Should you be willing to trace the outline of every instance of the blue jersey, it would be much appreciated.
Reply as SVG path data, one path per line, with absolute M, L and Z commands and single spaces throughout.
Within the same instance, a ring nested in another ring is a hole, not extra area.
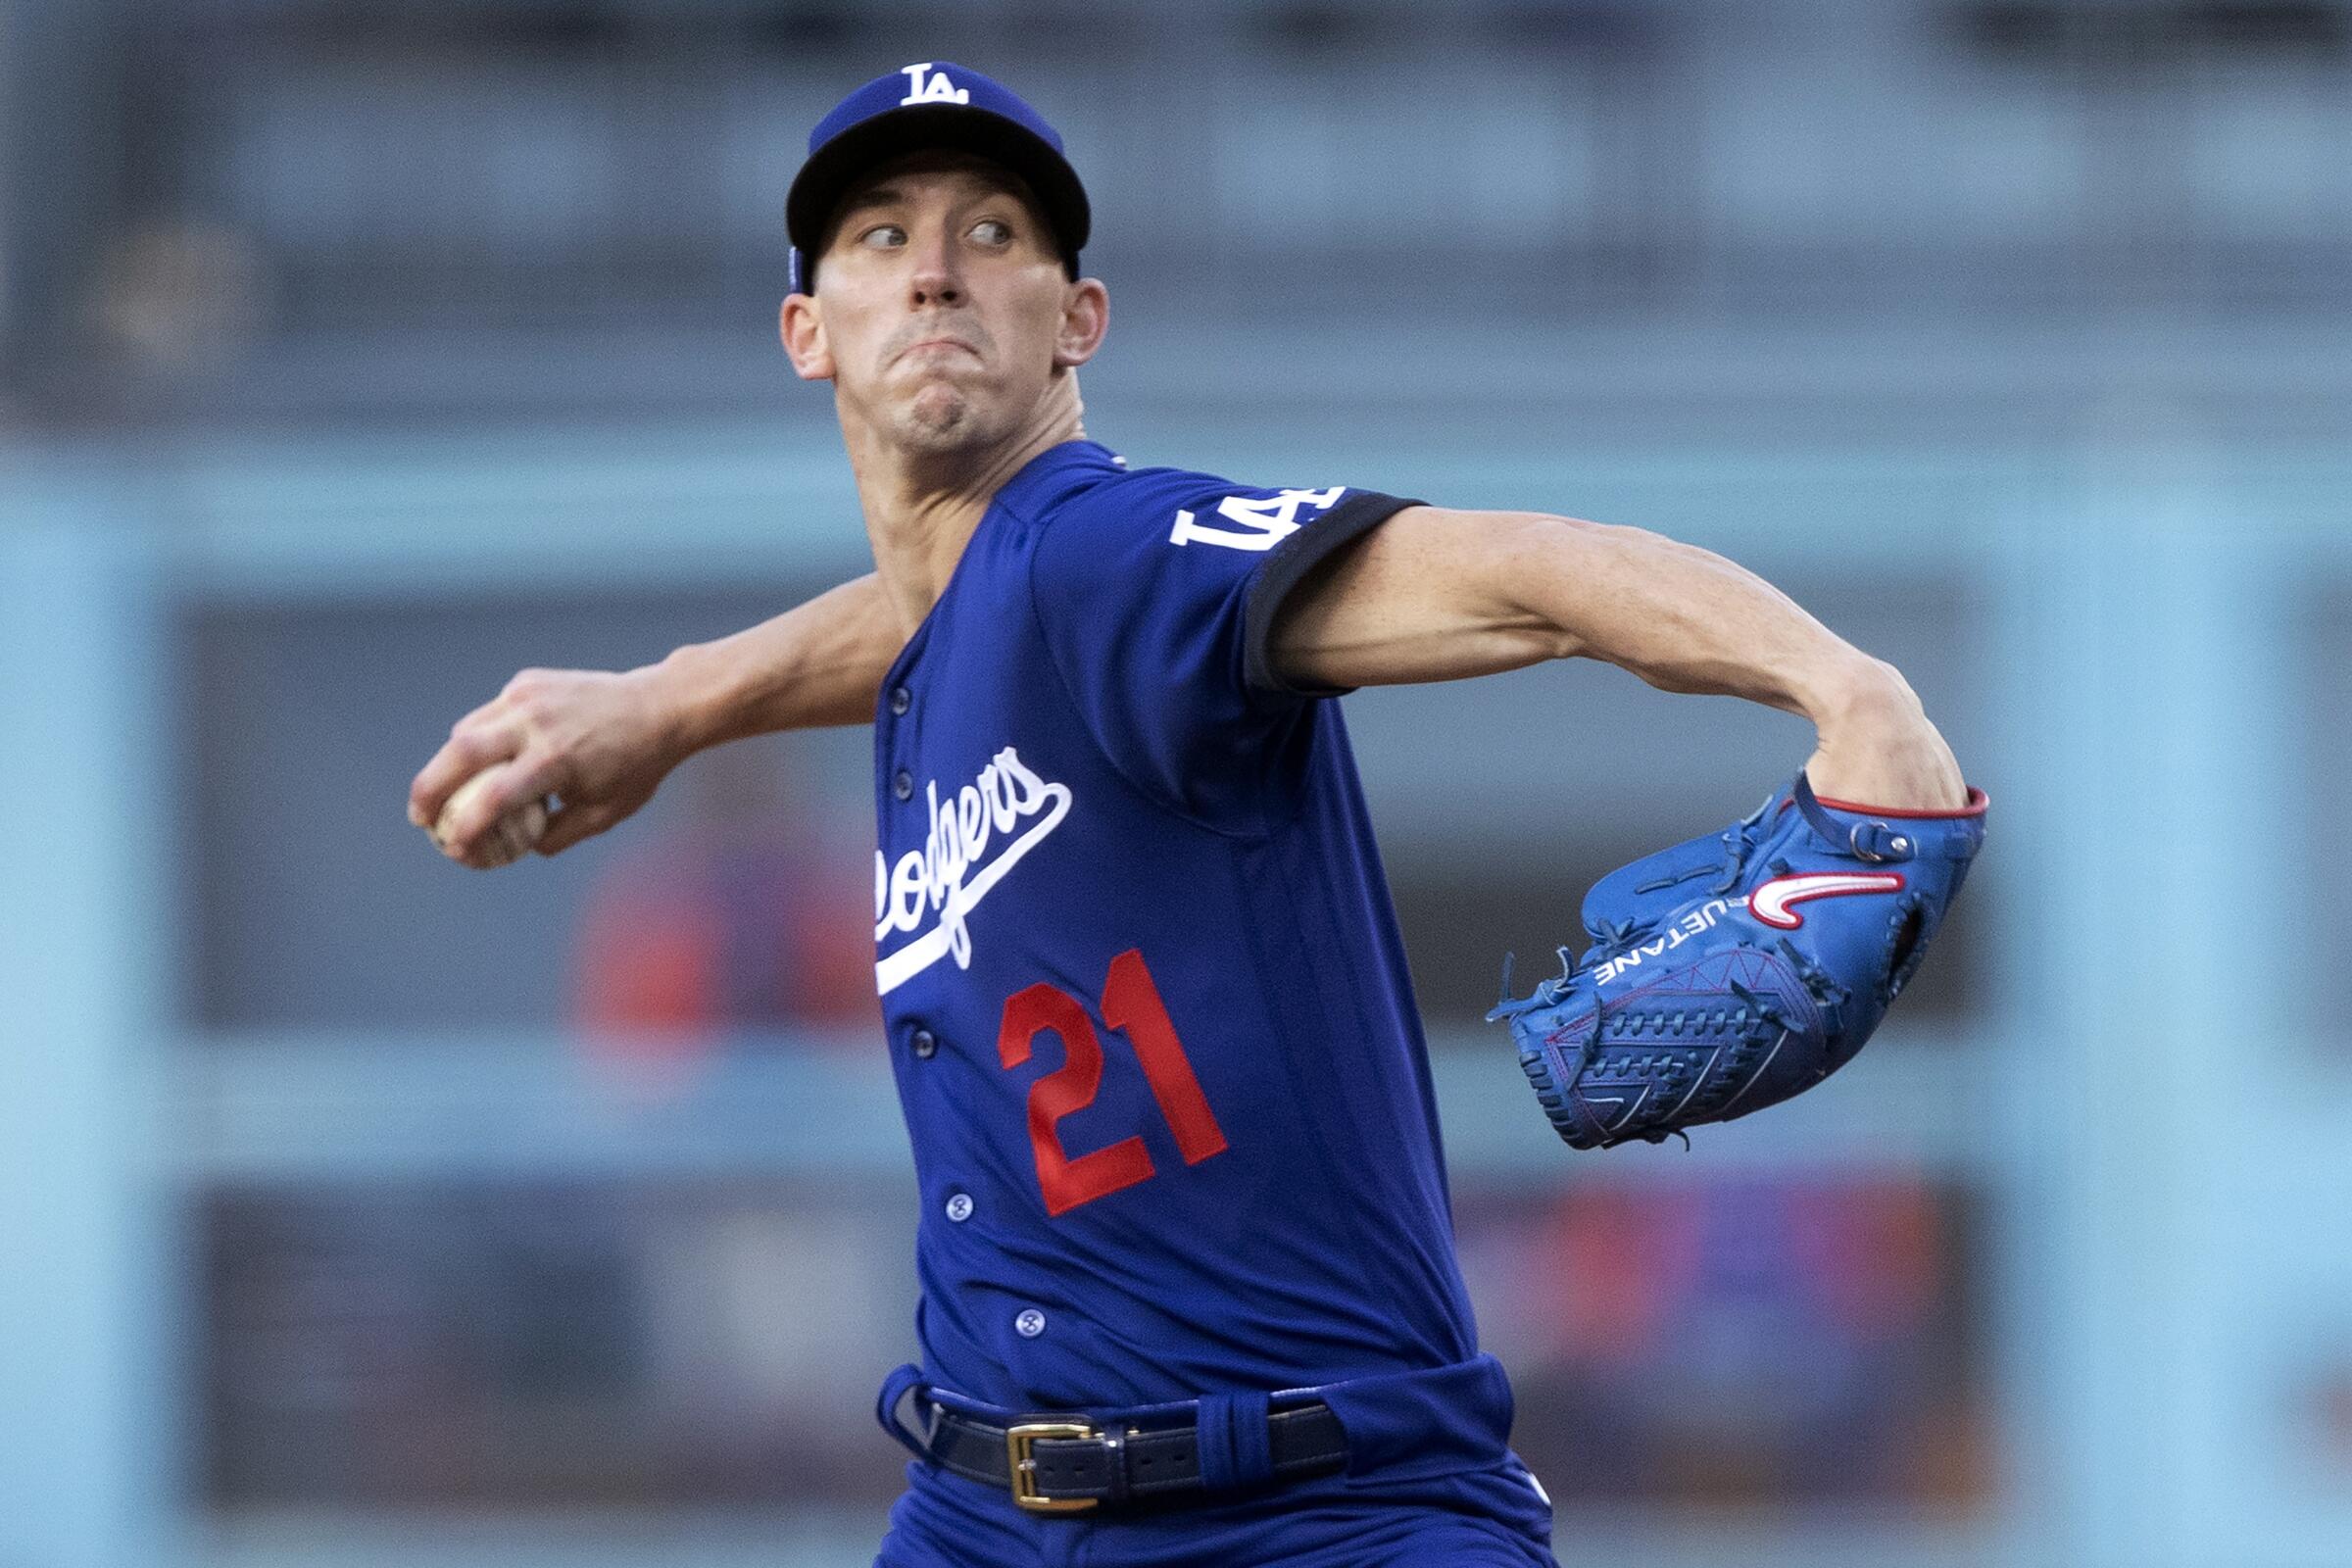
M 1409 503 L 1358 489 L 1261 490 L 1173 468 L 1130 471 L 1101 445 L 1076 440 L 1040 455 L 997 493 L 944 591 L 884 680 L 876 718 L 878 987 L 921 1191 L 918 1328 L 930 1382 L 1012 1409 L 1064 1409 L 1174 1399 L 1224 1389 L 1276 1390 L 1467 1361 L 1477 1348 L 1456 1260 L 1429 1066 L 1396 922 L 1337 704 L 1285 686 L 1266 662 L 1267 628 L 1284 596 L 1315 564 Z

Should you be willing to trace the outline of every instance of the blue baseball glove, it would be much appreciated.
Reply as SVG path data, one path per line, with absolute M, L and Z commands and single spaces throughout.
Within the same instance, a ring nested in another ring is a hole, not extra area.
M 1531 995 L 1511 1002 L 1506 964 L 1503 1002 L 1488 1018 L 1508 1021 L 1524 1067 L 1560 1138 L 1576 1149 L 1604 1148 L 1636 1139 L 1656 1143 L 1690 1126 L 1740 1117 L 1808 1089 L 1855 1055 L 1915 971 L 1982 843 L 1986 797 L 1972 789 L 1965 808 L 1947 814 L 1877 810 L 1817 799 L 1802 774 L 1726 831 L 1696 838 L 1624 866 L 1593 884 L 1582 907 L 1589 948 Z

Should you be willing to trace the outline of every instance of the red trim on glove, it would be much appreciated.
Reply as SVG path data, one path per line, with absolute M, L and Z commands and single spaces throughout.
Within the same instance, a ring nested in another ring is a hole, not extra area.
M 1886 817 L 1925 819 L 1952 819 L 1983 814 L 1987 808 L 1988 799 L 1982 789 L 1970 787 L 1967 802 L 1963 808 L 1949 810 L 1932 810 L 1888 808 L 1851 803 L 1823 796 L 1815 795 L 1816 802 L 1824 807 L 1855 813 Z M 1792 797 L 1784 799 L 1784 806 L 1792 803 Z

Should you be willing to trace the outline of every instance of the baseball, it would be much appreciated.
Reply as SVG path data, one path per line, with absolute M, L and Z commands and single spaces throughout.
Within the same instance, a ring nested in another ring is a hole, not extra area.
M 482 843 L 480 868 L 495 868 L 512 862 L 532 851 L 545 833 L 549 818 L 546 802 L 534 799 L 509 811 L 493 827 Z M 490 773 L 486 770 L 476 774 L 454 792 L 444 807 L 431 835 L 437 846 L 446 846 L 446 836 L 459 816 L 486 786 Z

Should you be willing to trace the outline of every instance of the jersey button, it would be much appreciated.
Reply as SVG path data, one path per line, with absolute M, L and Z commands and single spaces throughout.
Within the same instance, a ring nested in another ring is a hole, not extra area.
M 902 685 L 893 688 L 889 696 L 889 705 L 891 712 L 895 715 L 903 716 L 909 710 L 911 704 L 911 694 L 906 686 Z
M 933 1032 L 925 1028 L 916 1028 L 910 1038 L 910 1045 L 915 1054 L 919 1057 L 927 1059 L 934 1055 L 937 1049 L 937 1042 Z
M 949 1196 L 943 1208 L 950 1222 L 960 1224 L 968 1220 L 974 1210 L 974 1201 L 967 1193 L 957 1192 Z
M 907 801 L 912 797 L 914 781 L 910 771 L 900 769 L 895 777 L 893 786 L 896 797 L 901 801 Z
M 1034 1339 L 1043 1334 L 1047 1326 L 1046 1314 L 1035 1308 L 1028 1308 L 1020 1312 L 1014 1320 L 1015 1331 L 1023 1338 Z

